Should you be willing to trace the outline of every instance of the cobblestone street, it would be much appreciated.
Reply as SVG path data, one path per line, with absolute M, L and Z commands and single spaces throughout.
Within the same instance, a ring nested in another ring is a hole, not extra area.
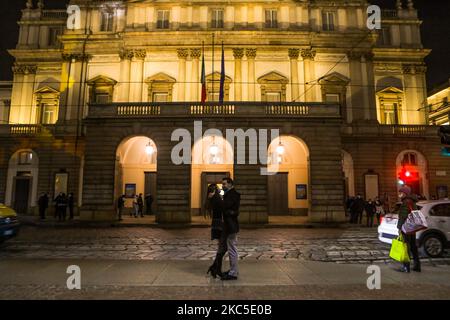
M 39 228 L 28 226 L 23 228 L 18 238 L 9 241 L 1 246 L 0 259 L 9 258 L 60 259 L 107 259 L 146 260 L 212 260 L 215 254 L 217 243 L 209 240 L 210 228 L 172 229 L 163 229 L 139 227 L 99 228 Z M 389 246 L 380 242 L 377 238 L 376 228 L 328 229 L 319 228 L 309 229 L 285 228 L 287 229 L 243 229 L 239 235 L 239 254 L 241 260 L 294 260 L 350 263 L 389 262 Z M 444 257 L 432 260 L 423 256 L 423 262 L 432 264 L 450 264 L 450 255 L 448 251 Z

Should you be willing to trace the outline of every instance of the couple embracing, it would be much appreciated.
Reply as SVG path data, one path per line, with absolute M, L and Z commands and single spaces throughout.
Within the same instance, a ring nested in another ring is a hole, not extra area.
M 238 262 L 237 235 L 239 231 L 239 224 L 238 220 L 240 201 L 240 194 L 235 190 L 233 180 L 229 178 L 224 178 L 222 182 L 222 189 L 224 192 L 223 197 L 217 185 L 213 184 L 208 187 L 208 197 L 206 205 L 206 209 L 212 218 L 211 239 L 219 239 L 218 247 L 215 259 L 213 263 L 209 268 L 207 273 L 215 278 L 218 276 L 223 280 L 237 280 L 238 276 Z M 228 251 L 230 263 L 230 270 L 226 272 L 222 272 L 222 264 L 224 255 Z

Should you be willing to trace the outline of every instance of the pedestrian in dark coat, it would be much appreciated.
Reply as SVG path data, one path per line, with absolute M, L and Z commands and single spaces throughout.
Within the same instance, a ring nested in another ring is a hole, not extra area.
M 58 221 L 65 221 L 66 217 L 67 205 L 67 198 L 65 194 L 64 193 L 60 193 L 56 198 L 55 200 L 56 204 L 58 219 Z
M 362 217 L 365 206 L 365 203 L 360 194 L 358 194 L 356 198 L 353 202 L 350 209 L 351 211 L 351 223 L 355 224 L 358 223 L 358 218 L 361 225 L 362 221 Z
M 73 193 L 69 193 L 68 197 L 67 198 L 67 202 L 69 210 L 69 220 L 73 220 L 74 216 L 74 197 Z
M 49 203 L 49 198 L 47 194 L 48 193 L 43 193 L 39 199 L 38 200 L 39 213 L 40 219 L 44 220 L 46 215 L 46 211 L 48 207 Z
M 143 211 L 144 207 L 144 203 L 143 201 L 142 194 L 139 194 L 139 196 L 137 200 L 138 206 L 138 214 L 141 216 L 139 217 L 144 217 Z
M 119 221 L 122 221 L 122 215 L 125 204 L 125 195 L 121 195 L 118 199 L 117 201 L 118 217 Z
M 152 205 L 154 200 L 152 195 L 151 194 L 147 194 L 145 197 L 146 209 L 146 213 L 147 215 L 151 215 L 153 214 L 152 209 Z
M 228 251 L 230 264 L 230 270 L 222 275 L 221 280 L 237 280 L 238 276 L 238 260 L 237 239 L 237 235 L 240 230 L 238 220 L 240 205 L 240 194 L 235 189 L 233 180 L 230 178 L 224 178 L 222 182 L 224 192 L 223 201 L 223 212 L 224 226 L 222 234 L 221 243 L 218 253 L 221 260 L 224 254 Z
M 208 215 L 212 220 L 211 229 L 211 241 L 216 239 L 220 240 L 222 234 L 223 228 L 223 201 L 218 188 L 216 184 L 213 184 L 208 187 L 207 195 L 206 208 L 205 208 Z
M 399 197 L 402 203 L 399 209 L 398 218 L 398 222 L 397 227 L 399 231 L 399 234 L 402 234 L 403 238 L 408 245 L 408 250 L 412 256 L 414 264 L 413 267 L 413 271 L 419 272 L 421 271 L 421 267 L 415 233 L 411 234 L 405 234 L 401 229 L 403 225 L 406 221 L 409 215 L 413 210 L 417 210 L 417 198 L 412 194 L 411 189 L 407 186 L 403 186 L 399 191 Z M 404 263 L 402 267 L 399 271 L 409 273 L 410 271 L 410 262 Z
M 373 227 L 374 215 L 375 217 L 376 212 L 376 208 L 375 203 L 371 200 L 373 199 L 368 199 L 370 200 L 366 203 L 365 208 L 367 219 L 367 227 Z

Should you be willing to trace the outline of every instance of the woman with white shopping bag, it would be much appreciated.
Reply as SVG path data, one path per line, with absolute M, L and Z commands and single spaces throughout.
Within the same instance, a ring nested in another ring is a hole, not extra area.
M 399 209 L 399 217 L 397 227 L 399 231 L 399 234 L 402 234 L 404 240 L 408 245 L 409 252 L 412 254 L 413 266 L 413 271 L 421 272 L 421 268 L 419 256 L 418 249 L 416 241 L 416 230 L 409 233 L 402 231 L 402 228 L 412 211 L 418 210 L 417 206 L 416 204 L 417 200 L 413 194 L 412 196 L 411 189 L 407 186 L 402 186 L 399 191 L 399 197 L 402 203 Z M 410 262 L 405 262 L 399 271 L 409 273 L 410 271 Z

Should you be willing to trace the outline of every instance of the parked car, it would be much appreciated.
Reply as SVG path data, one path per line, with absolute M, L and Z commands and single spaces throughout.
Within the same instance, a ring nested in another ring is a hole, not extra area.
M 16 212 L 12 209 L 0 203 L 0 243 L 4 241 L 17 235 L 19 231 L 20 225 L 17 216 Z
M 428 223 L 428 229 L 416 233 L 416 237 L 418 241 L 419 247 L 423 249 L 426 254 L 431 257 L 440 257 L 450 245 L 450 200 L 434 200 L 432 201 L 421 201 L 416 204 L 425 217 Z M 379 240 L 385 243 L 391 244 L 393 239 L 399 236 L 397 227 L 398 219 L 398 214 L 393 214 L 388 214 L 384 216 L 378 229 Z

